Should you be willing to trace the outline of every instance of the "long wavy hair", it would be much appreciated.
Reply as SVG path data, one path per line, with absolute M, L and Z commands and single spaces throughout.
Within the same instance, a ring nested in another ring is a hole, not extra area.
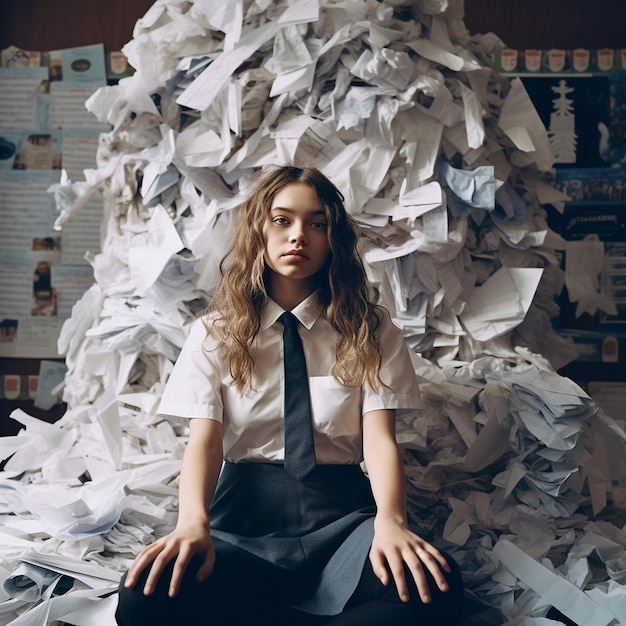
M 316 192 L 327 218 L 327 231 L 330 253 L 324 266 L 318 273 L 319 296 L 324 316 L 338 333 L 335 363 L 331 374 L 344 386 L 359 386 L 366 382 L 374 389 L 378 389 L 380 384 L 381 349 L 377 331 L 384 311 L 370 300 L 367 277 L 357 248 L 358 239 L 356 226 L 345 210 L 344 197 L 328 178 L 317 169 L 280 166 L 262 175 L 254 191 L 239 209 L 238 222 L 232 241 L 220 263 L 221 278 L 214 292 L 207 311 L 223 331 L 224 339 L 222 356 L 230 361 L 230 373 L 239 389 L 251 386 L 254 363 L 251 348 L 259 332 L 261 307 L 268 297 L 268 271 L 265 261 L 265 241 L 263 230 L 269 215 L 274 196 L 286 186 L 296 183 L 306 184 Z

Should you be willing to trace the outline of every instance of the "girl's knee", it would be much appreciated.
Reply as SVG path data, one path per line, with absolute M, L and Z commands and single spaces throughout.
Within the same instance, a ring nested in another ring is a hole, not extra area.
M 451 625 L 460 622 L 463 613 L 464 589 L 462 574 L 458 565 L 448 554 L 443 553 L 452 571 L 444 573 L 448 587 L 448 591 L 441 591 L 430 574 L 428 576 L 428 580 L 432 598 L 430 605 L 421 605 L 427 607 L 427 611 L 432 613 L 441 624 Z M 414 598 L 417 593 L 416 587 L 412 595 Z M 422 604 L 418 598 L 417 603 Z
M 170 620 L 174 614 L 173 609 L 176 602 L 167 595 L 168 585 L 160 581 L 154 592 L 148 596 L 144 594 L 143 590 L 149 569 L 140 576 L 135 586 L 127 589 L 124 585 L 127 577 L 127 573 L 122 577 L 118 591 L 118 604 L 115 615 L 118 626 L 135 626 L 141 624 L 149 624 L 153 626 L 160 624 L 172 623 Z

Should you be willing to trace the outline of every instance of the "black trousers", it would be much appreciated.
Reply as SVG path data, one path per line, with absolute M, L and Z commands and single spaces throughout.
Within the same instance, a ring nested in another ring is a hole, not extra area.
M 421 626 L 454 624 L 461 611 L 463 588 L 461 576 L 453 560 L 449 559 L 453 572 L 448 576 L 450 591 L 441 594 L 430 579 L 432 602 L 427 605 L 421 603 L 416 588 L 410 589 L 411 603 L 401 603 L 393 583 L 384 588 L 372 571 L 367 555 L 373 532 L 374 502 L 369 483 L 358 466 L 319 466 L 305 481 L 295 481 L 279 465 L 226 463 L 210 511 L 212 533 L 216 552 L 214 573 L 201 584 L 194 582 L 199 563 L 190 564 L 177 597 L 171 600 L 167 595 L 171 567 L 163 572 L 155 593 L 148 597 L 141 593 L 148 571 L 133 590 L 120 589 L 117 619 L 120 626 L 136 626 L 180 623 L 181 615 L 188 624 L 215 624 L 223 620 L 230 625 L 262 623 L 285 623 L 291 626 L 369 624 L 389 626 L 417 623 Z M 331 613 L 333 617 L 313 616 L 308 613 Z M 413 580 L 407 570 L 407 581 Z
M 184 620 L 184 624 L 197 625 L 228 624 L 232 626 L 244 626 L 269 623 L 282 626 L 452 626 L 459 623 L 462 617 L 463 587 L 461 574 L 453 559 L 447 558 L 453 570 L 447 577 L 450 589 L 446 592 L 440 592 L 428 574 L 432 598 L 431 603 L 423 604 L 412 581 L 410 571 L 406 572 L 411 597 L 408 603 L 400 601 L 393 581 L 385 588 L 375 575 L 368 558 L 356 590 L 341 614 L 332 617 L 311 615 L 292 609 L 274 606 L 254 587 L 242 587 L 241 582 L 222 560 L 217 559 L 213 574 L 202 584 L 195 583 L 194 577 L 200 561 L 193 561 L 186 574 L 179 595 L 172 599 L 167 596 L 171 567 L 164 572 L 154 594 L 145 597 L 141 591 L 148 573 L 147 569 L 133 590 L 124 589 L 122 580 L 116 617 L 119 626 L 170 626 Z

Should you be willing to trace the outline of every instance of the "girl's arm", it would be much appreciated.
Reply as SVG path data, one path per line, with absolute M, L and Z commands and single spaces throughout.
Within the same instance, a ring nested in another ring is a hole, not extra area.
M 190 419 L 189 439 L 183 458 L 180 476 L 178 521 L 174 531 L 143 549 L 137 556 L 130 568 L 124 585 L 129 588 L 135 585 L 141 572 L 152 563 L 152 567 L 143 591 L 147 596 L 154 591 L 158 579 L 167 563 L 175 559 L 174 566 L 168 594 L 173 597 L 178 593 L 184 572 L 193 556 L 199 554 L 204 557 L 204 561 L 197 574 L 198 582 L 206 578 L 212 571 L 215 559 L 215 554 L 210 534 L 208 509 L 215 490 L 223 459 L 222 434 L 222 426 L 219 422 L 209 419 Z
M 439 589 L 447 592 L 448 586 L 443 571 L 450 572 L 450 568 L 442 554 L 433 546 L 409 530 L 407 521 L 405 477 L 402 458 L 395 439 L 395 410 L 384 409 L 367 412 L 363 418 L 363 434 L 364 458 L 377 508 L 374 537 L 370 554 L 370 559 L 375 573 L 385 586 L 390 581 L 389 570 L 393 576 L 400 598 L 408 602 L 409 595 L 404 572 L 404 563 L 408 566 L 414 578 L 421 600 L 425 603 L 430 602 L 431 597 L 425 574 L 424 568 L 430 571 Z

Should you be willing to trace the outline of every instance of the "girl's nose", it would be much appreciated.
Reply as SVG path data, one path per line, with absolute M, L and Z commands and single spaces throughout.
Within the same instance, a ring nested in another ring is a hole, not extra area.
M 302 225 L 294 223 L 290 233 L 290 241 L 296 243 L 305 243 L 306 239 Z

